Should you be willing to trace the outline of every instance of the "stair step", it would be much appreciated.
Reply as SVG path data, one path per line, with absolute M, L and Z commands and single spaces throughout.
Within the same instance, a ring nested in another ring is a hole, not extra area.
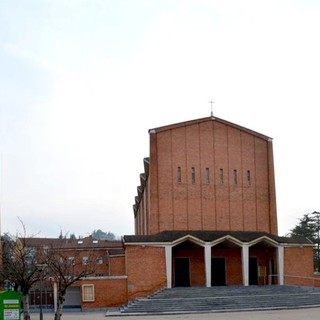
M 119 309 L 119 314 L 123 315 L 154 314 L 182 313 L 193 312 L 216 312 L 230 310 L 255 310 L 296 308 L 320 306 L 320 288 L 314 288 L 291 286 L 274 286 L 251 286 L 247 287 L 241 286 L 219 287 L 213 287 L 209 288 L 203 287 L 178 288 L 166 289 L 160 290 L 146 298 L 138 298 Z

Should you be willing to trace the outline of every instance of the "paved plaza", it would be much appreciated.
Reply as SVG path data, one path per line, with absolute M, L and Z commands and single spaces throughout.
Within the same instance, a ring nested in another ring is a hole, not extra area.
M 104 312 L 91 312 L 87 313 L 81 312 L 67 312 L 62 315 L 62 320 L 100 320 L 104 319 L 123 320 L 135 320 L 139 319 L 148 320 L 176 320 L 180 319 L 187 320 L 248 320 L 246 319 L 255 320 L 302 320 L 300 319 L 317 320 L 320 318 L 320 308 L 307 308 L 305 309 L 270 311 L 235 312 L 221 313 L 206 313 L 170 315 L 144 316 L 128 316 L 106 317 Z M 52 314 L 45 313 L 42 320 L 54 320 L 54 315 Z M 39 319 L 39 314 L 33 313 L 31 316 L 31 320 L 35 320 Z

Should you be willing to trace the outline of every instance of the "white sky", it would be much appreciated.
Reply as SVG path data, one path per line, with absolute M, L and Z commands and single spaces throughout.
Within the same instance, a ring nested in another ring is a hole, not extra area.
M 140 175 L 143 170 L 143 158 L 149 154 L 149 128 L 210 116 L 210 99 L 215 101 L 214 114 L 218 117 L 273 137 L 276 178 L 279 234 L 283 235 L 294 226 L 303 214 L 320 209 L 319 131 L 320 81 L 320 2 L 308 0 L 245 1 L 233 0 L 50 0 L 0 0 L 0 84 L 1 190 L 2 232 L 15 233 L 20 227 L 18 216 L 26 224 L 28 232 L 50 237 L 59 236 L 60 230 L 85 236 L 95 229 L 114 232 L 119 236 L 133 233 L 133 206 Z

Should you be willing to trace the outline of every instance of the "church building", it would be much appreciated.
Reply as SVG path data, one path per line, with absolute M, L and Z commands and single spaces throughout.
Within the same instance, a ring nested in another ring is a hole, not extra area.
M 72 240 L 36 238 L 28 239 L 28 251 L 43 254 L 50 248 L 59 253 L 78 270 L 85 268 L 91 256 L 94 273 L 76 282 L 66 293 L 66 306 L 84 310 L 118 306 L 140 297 L 145 297 L 163 288 L 198 286 L 203 287 L 236 285 L 240 286 L 261 285 L 295 285 L 320 286 L 320 278 L 313 273 L 313 244 L 307 239 L 300 237 L 282 237 L 278 235 L 275 180 L 272 139 L 264 135 L 221 119 L 212 116 L 204 118 L 165 126 L 149 130 L 150 142 L 150 153 L 144 160 L 144 171 L 141 175 L 134 206 L 135 235 L 124 235 L 121 241 L 99 241 L 90 237 Z M 46 303 L 54 302 L 58 286 L 58 278 L 51 278 L 46 283 Z M 38 305 L 39 290 L 35 287 L 31 296 L 31 305 Z
M 184 286 L 259 285 L 293 283 L 295 279 L 305 279 L 313 276 L 313 245 L 305 238 L 278 237 L 275 180 L 272 139 L 264 135 L 221 119 L 212 116 L 204 118 L 165 126 L 149 130 L 150 140 L 150 155 L 144 160 L 144 171 L 141 175 L 134 206 L 135 235 L 123 237 L 128 293 L 128 299 L 146 295 L 160 288 Z

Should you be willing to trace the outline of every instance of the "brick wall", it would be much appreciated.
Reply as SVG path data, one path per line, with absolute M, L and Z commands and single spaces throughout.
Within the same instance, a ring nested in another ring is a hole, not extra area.
M 166 230 L 211 230 L 262 231 L 277 234 L 277 230 L 272 143 L 266 137 L 223 121 L 214 121 L 208 119 L 204 121 L 194 122 L 178 126 L 174 126 L 150 132 L 150 167 L 148 183 L 144 190 L 149 196 L 143 196 L 136 219 L 137 234 L 153 234 Z M 181 167 L 181 182 L 178 181 L 178 167 Z M 147 228 L 144 221 L 148 217 Z M 194 167 L 194 177 L 191 171 Z
M 126 246 L 126 267 L 128 279 L 128 297 L 130 301 L 137 297 L 141 296 L 145 296 L 155 291 L 160 288 L 166 287 L 166 279 L 165 256 L 165 248 L 139 246 Z
M 120 275 L 124 275 L 126 274 L 125 267 L 125 256 L 115 256 L 110 258 L 110 274 L 111 276 Z
M 127 302 L 127 281 L 126 277 L 106 277 L 104 278 L 91 278 L 85 279 L 80 282 L 81 296 L 81 307 L 84 311 L 84 309 L 98 309 L 108 307 L 118 306 Z M 95 299 L 91 302 L 83 302 L 82 291 L 82 286 L 85 284 L 94 285 Z
M 313 258 L 313 247 L 288 247 L 284 249 L 284 266 L 285 284 L 298 285 L 302 285 L 313 286 L 314 271 Z

